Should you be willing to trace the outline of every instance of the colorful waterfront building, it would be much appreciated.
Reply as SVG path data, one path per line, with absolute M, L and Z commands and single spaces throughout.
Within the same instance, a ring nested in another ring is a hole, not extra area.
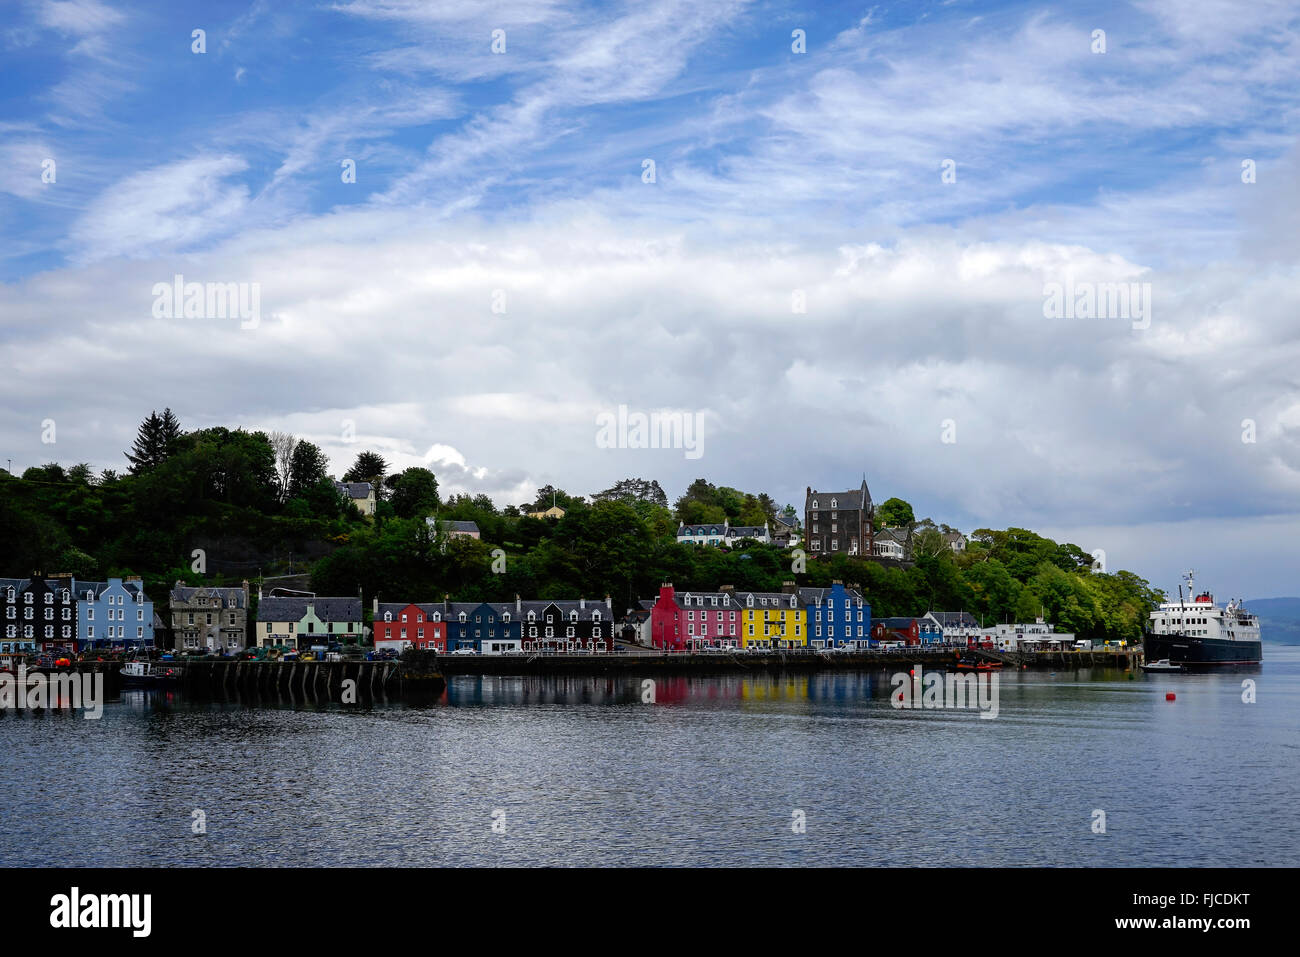
M 602 653 L 613 649 L 615 626 L 611 596 L 606 596 L 603 602 L 582 598 L 575 600 L 545 600 L 522 602 L 517 596 L 514 608 L 521 625 L 524 651 Z
M 76 596 L 78 647 L 82 650 L 93 648 L 150 648 L 154 646 L 154 606 L 145 593 L 142 580 L 138 575 L 124 578 L 111 578 L 106 582 L 73 581 L 73 592 Z
M 794 582 L 784 582 L 782 593 L 755 592 L 738 592 L 736 598 L 742 609 L 741 646 L 745 648 L 781 649 L 807 646 L 806 610 L 800 599 Z
M 446 649 L 449 653 L 466 650 L 484 654 L 498 654 L 522 650 L 521 625 L 515 605 L 508 603 L 470 602 L 444 602 L 439 606 L 434 606 L 434 620 L 446 623 Z
M 373 624 L 374 646 L 376 650 L 393 650 L 400 653 L 408 648 L 444 653 L 446 649 L 446 625 L 441 616 L 442 606 L 434 603 L 379 603 L 376 598 L 373 604 L 374 620 Z
M 907 617 L 891 617 L 878 620 L 873 624 L 871 634 L 875 641 L 902 642 L 908 645 L 939 643 L 943 642 L 943 633 L 941 627 L 929 616 L 921 618 Z
M 671 584 L 661 585 L 660 599 L 651 611 L 651 637 L 654 646 L 671 650 L 697 651 L 706 648 L 740 648 L 743 609 L 729 585 L 713 592 L 676 592 Z
M 841 581 L 835 581 L 829 588 L 809 587 L 799 588 L 798 593 L 805 610 L 806 631 L 809 644 L 816 648 L 850 647 L 864 649 L 870 645 L 872 628 L 871 607 L 859 590 L 845 587 Z
M 4 607 L 0 635 L 0 653 L 71 653 L 77 650 L 77 608 L 72 578 L 66 575 L 49 577 L 39 575 L 26 579 L 0 579 L 0 603 Z
M 343 597 L 277 597 L 259 598 L 256 630 L 257 644 L 262 647 L 281 645 L 291 649 L 305 650 L 315 645 L 327 645 L 332 642 L 361 643 L 366 636 L 360 599 Z

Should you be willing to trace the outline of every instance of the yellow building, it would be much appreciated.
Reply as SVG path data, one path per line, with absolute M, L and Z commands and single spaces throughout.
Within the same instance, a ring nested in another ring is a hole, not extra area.
M 549 518 L 562 519 L 566 514 L 565 510 L 557 506 L 553 505 L 552 507 L 543 511 L 527 513 L 529 517 L 537 519 L 545 519 Z
M 754 647 L 772 649 L 803 647 L 807 645 L 806 611 L 796 594 L 786 593 L 736 592 L 736 598 L 742 607 L 741 636 L 742 648 Z

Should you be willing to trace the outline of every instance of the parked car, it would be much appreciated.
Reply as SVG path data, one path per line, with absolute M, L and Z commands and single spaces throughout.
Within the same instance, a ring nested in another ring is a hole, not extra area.
M 451 653 L 454 655 L 474 655 L 478 653 L 475 649 L 462 647 L 463 648 L 458 648 Z

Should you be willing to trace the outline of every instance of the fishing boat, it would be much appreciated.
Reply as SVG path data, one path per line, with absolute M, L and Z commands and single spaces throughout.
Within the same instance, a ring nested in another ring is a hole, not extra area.
M 1181 664 L 1173 663 L 1168 658 L 1150 662 L 1146 662 L 1141 665 L 1142 671 L 1150 673 L 1179 673 L 1183 671 L 1183 667 Z
M 179 684 L 182 669 L 173 663 L 152 661 L 147 659 L 132 659 L 123 663 L 121 671 L 122 682 L 125 687 L 173 687 Z

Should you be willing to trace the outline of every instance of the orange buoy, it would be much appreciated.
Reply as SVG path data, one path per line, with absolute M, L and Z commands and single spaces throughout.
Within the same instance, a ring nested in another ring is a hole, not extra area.
M 1172 701 L 1176 700 L 1176 696 L 1174 692 L 1170 692 L 1166 694 L 1166 701 Z

